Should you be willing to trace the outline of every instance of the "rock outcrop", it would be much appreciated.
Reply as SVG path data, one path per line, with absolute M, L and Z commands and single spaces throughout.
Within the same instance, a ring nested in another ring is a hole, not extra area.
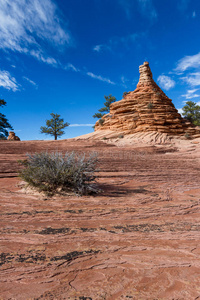
M 14 132 L 10 131 L 9 134 L 9 135 L 7 140 L 18 141 L 20 141 L 20 138 L 17 136 L 16 136 Z
M 110 109 L 110 113 L 105 115 L 102 119 L 96 122 L 95 127 L 95 131 L 100 130 L 110 130 L 126 134 L 132 134 L 138 132 L 144 132 L 155 131 L 161 133 L 167 133 L 171 135 L 179 135 L 200 136 L 200 130 L 180 115 L 172 102 L 160 88 L 153 79 L 151 70 L 148 62 L 144 62 L 144 64 L 139 67 L 140 77 L 137 87 L 133 92 L 124 93 L 124 98 L 117 102 L 111 104 Z

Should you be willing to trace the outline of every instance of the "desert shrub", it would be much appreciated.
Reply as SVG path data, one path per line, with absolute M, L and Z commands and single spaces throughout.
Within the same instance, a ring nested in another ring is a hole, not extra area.
M 126 92 L 126 90 L 123 94 L 123 98 L 131 92 Z
M 125 135 L 121 134 L 117 137 L 120 138 L 124 138 L 124 136 Z
M 108 138 L 107 137 L 103 137 L 102 140 L 107 140 Z
M 102 126 L 105 121 L 105 120 L 101 118 L 100 120 L 99 118 L 99 124 Z
M 152 109 L 153 107 L 153 106 L 152 102 L 149 102 L 147 106 L 149 108 L 147 109 Z
M 186 139 L 190 139 L 190 135 L 187 131 L 184 136 L 185 136 Z
M 97 160 L 97 153 L 91 153 L 87 159 L 85 154 L 79 155 L 73 152 L 66 152 L 64 156 L 59 152 L 52 153 L 44 152 L 40 153 L 36 153 L 32 155 L 27 154 L 27 159 L 20 162 L 24 167 L 20 170 L 19 175 L 28 185 L 37 189 L 44 192 L 49 195 L 53 195 L 54 193 L 59 192 L 71 190 L 81 195 L 96 191 L 94 185 L 95 179 L 96 177 L 94 173 L 96 168 Z

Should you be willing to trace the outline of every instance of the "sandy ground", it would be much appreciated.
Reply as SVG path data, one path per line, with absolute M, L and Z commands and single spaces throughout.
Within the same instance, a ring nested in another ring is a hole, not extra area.
M 177 299 L 200 299 L 200 188 L 199 184 L 200 158 L 200 147 L 199 140 L 180 140 L 154 145 L 149 142 L 144 143 L 126 142 L 116 137 L 116 141 L 86 139 L 55 141 L 0 142 L 0 231 L 0 299 L 75 299 L 80 300 L 99 299 Z M 46 150 L 75 151 L 88 153 L 97 150 L 99 158 L 98 184 L 102 191 L 98 195 L 79 197 L 75 195 L 50 197 L 23 192 L 19 185 L 20 180 L 17 176 L 18 166 L 17 160 L 24 158 L 26 153 Z

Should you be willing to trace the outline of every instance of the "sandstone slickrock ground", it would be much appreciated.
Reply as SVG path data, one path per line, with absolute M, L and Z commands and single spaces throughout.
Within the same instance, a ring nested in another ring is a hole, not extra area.
M 144 62 L 144 64 L 139 67 L 140 75 L 139 81 L 135 90 L 125 94 L 124 98 L 120 101 L 115 102 L 110 105 L 110 113 L 105 115 L 101 120 L 96 122 L 95 127 L 95 131 L 108 130 L 125 134 L 131 134 L 139 132 L 148 132 L 155 131 L 159 133 L 166 133 L 172 135 L 182 135 L 186 134 L 189 136 L 200 136 L 200 129 L 184 119 L 180 115 L 172 102 L 160 88 L 153 79 L 151 70 L 148 62 Z
M 99 141 L 85 140 L 69 140 L 65 141 L 21 142 L 0 141 L 0 212 L 1 216 L 0 257 L 0 299 L 104 299 L 196 299 L 200 299 L 200 226 L 199 222 L 200 212 L 200 189 L 199 185 L 200 155 L 200 145 L 198 140 L 188 141 L 188 146 L 181 149 L 168 145 L 158 146 L 138 146 L 128 145 L 121 147 Z M 43 150 L 53 150 L 86 152 L 95 151 L 99 152 L 99 162 L 98 183 L 102 190 L 99 195 L 79 197 L 73 195 L 50 198 L 22 192 L 19 186 L 20 181 L 17 177 L 17 160 L 25 157 L 25 153 Z

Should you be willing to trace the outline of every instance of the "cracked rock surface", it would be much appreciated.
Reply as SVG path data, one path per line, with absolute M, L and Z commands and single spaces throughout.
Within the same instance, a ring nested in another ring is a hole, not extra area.
M 200 157 L 200 142 L 194 142 L 193 147 L 172 149 L 169 145 L 158 146 L 128 146 L 120 147 L 95 140 L 72 140 L 57 141 L 30 141 L 24 142 L 0 141 L 0 267 L 0 299 L 36 299 L 116 300 L 114 299 L 200 299 L 200 293 L 200 189 L 199 185 Z M 23 191 L 20 187 L 20 180 L 17 176 L 18 165 L 17 160 L 25 158 L 25 154 L 46 150 L 73 151 L 89 153 L 97 150 L 99 157 L 98 185 L 102 191 L 96 195 L 79 197 L 75 195 L 58 195 L 51 198 L 38 194 Z

